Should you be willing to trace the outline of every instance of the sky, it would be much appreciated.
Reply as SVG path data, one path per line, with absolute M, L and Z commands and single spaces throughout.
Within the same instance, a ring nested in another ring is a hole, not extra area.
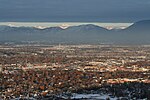
M 0 22 L 112 22 L 121 23 L 126 22 L 126 23 L 130 22 L 130 23 L 141 20 L 145 20 L 150 19 L 150 0 L 0 0 Z

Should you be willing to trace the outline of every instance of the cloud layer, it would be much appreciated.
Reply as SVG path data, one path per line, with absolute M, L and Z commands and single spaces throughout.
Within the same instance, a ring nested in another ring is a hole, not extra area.
M 132 22 L 144 19 L 150 19 L 150 15 L 149 11 L 150 7 L 150 3 L 149 0 L 0 0 L 0 21 L 79 21 L 77 22 L 83 21 L 87 22 L 88 21 L 110 22 Z

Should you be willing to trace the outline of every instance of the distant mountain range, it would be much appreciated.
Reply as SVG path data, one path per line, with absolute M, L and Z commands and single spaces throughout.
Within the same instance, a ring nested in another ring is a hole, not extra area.
M 130 26 L 125 29 L 111 30 L 105 29 L 105 28 L 90 24 L 86 25 L 72 26 L 65 29 L 63 29 L 59 27 L 52 27 L 43 29 L 39 29 L 34 27 L 16 27 L 4 26 L 0 26 L 0 42 L 13 42 L 32 41 L 40 42 L 55 43 L 77 43 L 77 44 L 81 43 L 85 43 L 94 44 L 100 43 L 121 44 L 150 44 L 150 20 L 145 20 L 137 22 Z

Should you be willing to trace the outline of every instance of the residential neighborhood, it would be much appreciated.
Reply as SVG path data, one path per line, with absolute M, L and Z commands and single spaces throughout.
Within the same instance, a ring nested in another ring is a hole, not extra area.
M 51 98 L 67 99 L 72 97 L 68 94 L 79 93 L 89 93 L 89 91 L 100 91 L 98 93 L 110 94 L 114 97 L 119 98 L 119 97 L 130 98 L 136 99 L 150 99 L 149 92 L 150 94 L 150 46 L 143 45 L 137 46 L 133 46 L 107 45 L 62 45 L 35 45 L 33 46 L 15 45 L 1 45 L 0 48 L 0 98 L 6 100 L 14 99 L 18 98 L 25 99 L 39 99 L 47 97 Z M 130 84 L 136 87 L 127 91 L 126 93 L 123 87 L 125 86 L 129 88 Z M 115 90 L 120 89 L 118 92 L 114 91 L 112 87 L 117 87 Z M 135 96 L 133 93 L 140 92 L 141 94 Z M 144 85 L 144 88 L 139 86 Z M 134 90 L 138 88 L 138 91 Z M 67 95 L 66 97 L 63 95 Z

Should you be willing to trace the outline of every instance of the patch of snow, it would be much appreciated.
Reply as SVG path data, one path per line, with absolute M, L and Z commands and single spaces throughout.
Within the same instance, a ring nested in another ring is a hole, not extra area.
M 84 98 L 89 99 L 103 99 L 110 98 L 112 100 L 117 100 L 117 97 L 110 97 L 109 95 L 103 94 L 72 94 L 74 95 L 70 98 L 73 99 L 80 99 Z

